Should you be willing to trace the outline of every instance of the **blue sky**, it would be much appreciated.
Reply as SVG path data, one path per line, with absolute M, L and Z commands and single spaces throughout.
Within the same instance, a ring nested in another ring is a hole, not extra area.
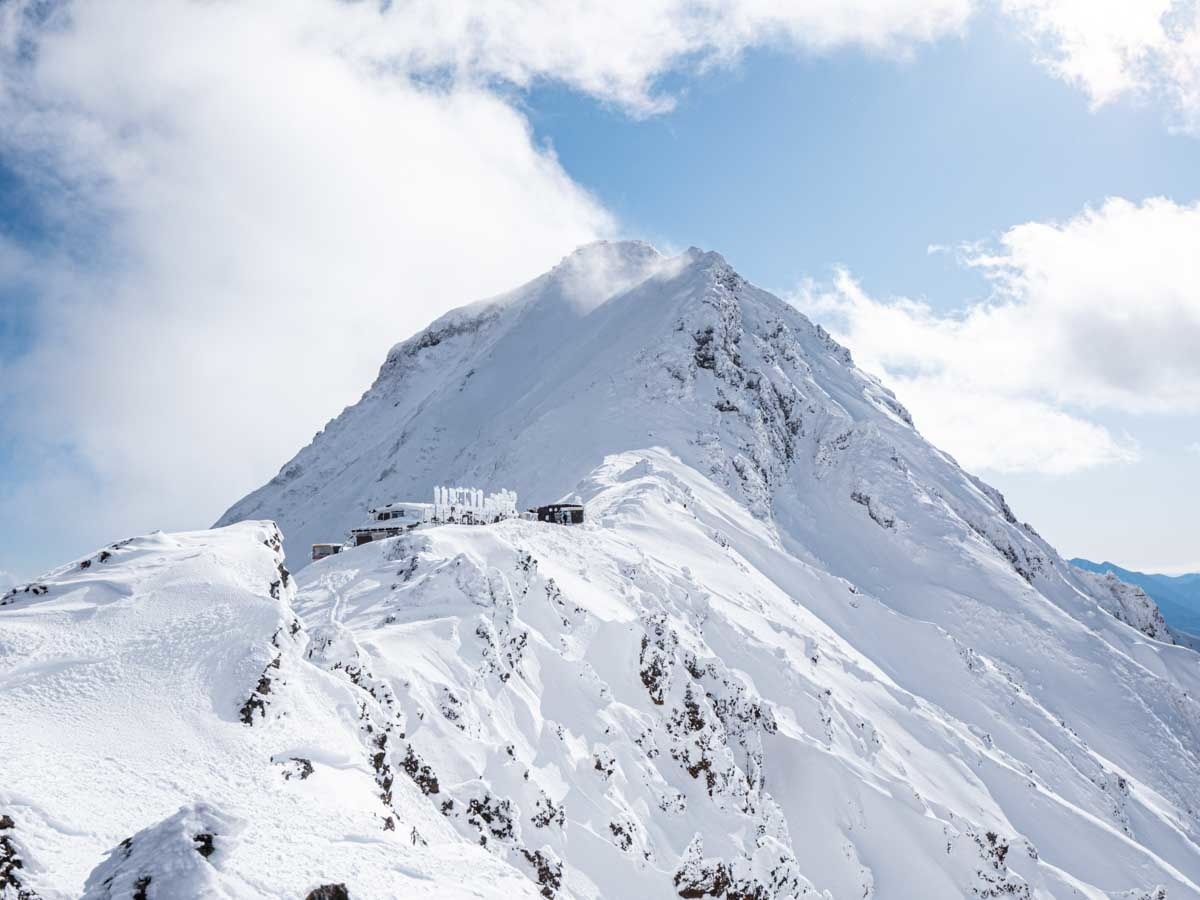
M 801 58 L 779 50 L 754 50 L 734 70 L 721 69 L 685 83 L 675 111 L 643 121 L 558 85 L 535 90 L 524 101 L 537 136 L 551 143 L 567 171 L 617 213 L 628 232 L 665 244 L 717 248 L 753 281 L 784 294 L 805 278 L 830 278 L 832 267 L 844 264 L 870 293 L 922 298 L 948 313 L 989 294 L 993 286 L 978 272 L 960 265 L 953 252 L 927 252 L 930 246 L 991 239 L 1018 222 L 1064 220 L 1112 195 L 1135 199 L 1164 196 L 1186 204 L 1200 199 L 1200 143 L 1195 136 L 1170 131 L 1154 103 L 1124 102 L 1092 110 L 1076 90 L 1035 63 L 1026 39 L 992 16 L 976 22 L 966 37 L 946 39 L 903 64 L 846 50 L 827 58 Z M 985 476 L 1008 493 L 1016 509 L 1067 553 L 1129 559 L 1136 565 L 1173 569 L 1200 568 L 1200 550 L 1155 552 L 1155 544 L 1186 525 L 1188 511 L 1199 501 L 1200 457 L 1186 448 L 1200 437 L 1200 420 L 1194 415 L 1135 415 L 1104 412 L 1098 421 L 1136 437 L 1144 458 L 1139 462 L 1059 475 L 986 471 Z
M 1187 250 L 1200 242 L 1199 90 L 1166 31 L 1135 46 L 1108 46 L 1138 8 L 1092 14 L 1054 0 L 999 0 L 993 4 L 880 0 L 878 14 L 840 18 L 817 2 L 716 28 L 685 2 L 616 9 L 610 24 L 568 4 L 547 21 L 535 6 L 504 20 L 482 6 L 464 31 L 425 35 L 400 12 L 303 0 L 246 11 L 176 0 L 130 22 L 122 0 L 102 0 L 47 28 L 43 13 L 0 21 L 20 53 L 0 59 L 0 442 L 0 568 L 25 576 L 137 530 L 204 527 L 278 466 L 367 385 L 387 348 L 444 310 L 531 278 L 581 241 L 607 236 L 643 237 L 666 249 L 717 248 L 750 280 L 790 298 L 848 342 L 861 364 L 895 385 L 926 434 L 997 486 L 1065 554 L 1110 558 L 1132 568 L 1200 569 L 1188 522 L 1200 498 L 1200 368 L 1186 342 L 1200 331 L 1200 278 Z
M 567 171 L 617 213 L 627 231 L 656 240 L 718 248 L 758 283 L 782 289 L 843 263 L 872 291 L 920 296 L 945 307 L 960 306 L 965 296 L 987 293 L 988 285 L 948 257 L 927 255 L 927 246 L 990 238 L 1020 221 L 1065 219 L 1109 196 L 1170 196 L 1182 201 L 1200 197 L 1200 146 L 1192 136 L 1168 133 L 1159 110 L 1149 104 L 1123 103 L 1092 112 L 1076 91 L 1032 62 L 1027 40 L 986 17 L 963 38 L 948 38 L 902 63 L 845 50 L 826 58 L 799 58 L 783 51 L 752 50 L 740 65 L 686 81 L 674 112 L 644 121 L 558 85 L 534 90 L 525 101 L 536 134 L 551 143 Z

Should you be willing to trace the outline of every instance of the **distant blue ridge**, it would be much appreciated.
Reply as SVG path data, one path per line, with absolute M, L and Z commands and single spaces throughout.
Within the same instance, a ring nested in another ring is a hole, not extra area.
M 1070 563 L 1079 568 L 1100 574 L 1112 572 L 1123 581 L 1141 588 L 1158 606 L 1165 620 L 1173 627 L 1200 636 L 1200 573 L 1172 576 L 1131 571 L 1110 562 L 1097 563 L 1083 558 L 1073 558 Z

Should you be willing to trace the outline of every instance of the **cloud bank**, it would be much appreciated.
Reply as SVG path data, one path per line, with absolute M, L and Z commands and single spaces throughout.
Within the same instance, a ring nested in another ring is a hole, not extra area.
M 916 45 L 962 29 L 972 11 L 972 0 L 800 0 L 784 4 L 759 0 L 643 0 L 637 3 L 597 3 L 592 0 L 565 0 L 552 4 L 513 0 L 449 3 L 435 0 L 398 3 L 373 33 L 372 44 L 380 59 L 401 59 L 408 68 L 452 71 L 457 77 L 496 78 L 521 86 L 546 76 L 641 114 L 669 109 L 673 98 L 656 90 L 656 82 L 664 72 L 684 66 L 693 69 L 729 62 L 753 45 L 775 44 L 819 52 L 851 45 L 900 56 Z
M 732 60 L 751 43 L 771 42 L 819 50 L 850 44 L 889 54 L 959 28 L 969 12 L 966 0 L 813 0 L 781 7 L 752 0 L 629 4 L 493 2 L 344 3 L 331 0 L 11 2 L 0 4 L 0 157 L 38 200 L 29 234 L 0 231 L 0 298 L 25 298 L 0 304 L 0 335 L 30 332 L 31 343 L 0 361 L 0 448 L 8 476 L 0 486 L 0 528 L 11 536 L 0 562 L 24 570 L 137 530 L 206 526 L 230 501 L 259 483 L 370 381 L 389 346 L 453 306 L 512 287 L 550 267 L 575 246 L 619 230 L 604 205 L 574 183 L 548 148 L 537 143 L 511 89 L 554 79 L 641 116 L 670 106 L 655 81 L 673 65 L 701 68 Z
M 794 298 L 799 307 L 826 321 L 854 349 L 859 364 L 883 374 L 913 411 L 919 426 L 933 442 L 954 452 L 966 466 L 1004 472 L 1035 471 L 1059 474 L 1137 458 L 1137 448 L 1128 437 L 1113 434 L 1093 419 L 1105 410 L 1132 413 L 1194 413 L 1200 409 L 1200 256 L 1200 205 L 1180 205 L 1160 197 L 1138 204 L 1114 198 L 1063 223 L 1026 223 L 1007 230 L 994 247 L 964 247 L 962 261 L 986 274 L 996 288 L 991 298 L 950 314 L 941 314 L 919 300 L 870 298 L 845 271 L 829 286 L 806 285 Z

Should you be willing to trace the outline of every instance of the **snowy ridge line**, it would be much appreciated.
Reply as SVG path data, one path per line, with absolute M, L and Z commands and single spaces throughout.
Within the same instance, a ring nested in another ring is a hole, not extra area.
M 341 604 L 343 624 L 370 639 L 378 664 L 424 695 L 411 738 L 444 787 L 455 783 L 446 768 L 484 751 L 503 768 L 548 753 L 532 735 L 514 736 L 500 722 L 538 721 L 546 712 L 515 713 L 502 704 L 530 703 L 562 709 L 537 673 L 567 665 L 575 678 L 557 676 L 554 683 L 601 680 L 586 693 L 601 710 L 565 720 L 554 714 L 546 720 L 557 740 L 575 748 L 575 771 L 597 772 L 606 784 L 629 785 L 618 773 L 655 770 L 658 788 L 641 802 L 622 801 L 617 808 L 654 810 L 653 817 L 610 815 L 607 824 L 580 813 L 568 794 L 551 800 L 563 814 L 566 833 L 604 834 L 608 825 L 614 851 L 642 853 L 643 874 L 617 887 L 602 880 L 612 866 L 564 855 L 564 887 L 584 896 L 610 896 L 612 891 L 661 891 L 666 884 L 703 885 L 735 897 L 742 888 L 772 897 L 819 891 L 820 879 L 875 892 L 880 884 L 872 868 L 859 861 L 858 836 L 847 835 L 844 877 L 825 859 L 811 873 L 800 859 L 787 889 L 749 864 L 756 850 L 697 856 L 692 832 L 661 844 L 673 802 L 682 802 L 684 822 L 701 821 L 709 815 L 744 815 L 777 805 L 789 844 L 798 846 L 792 819 L 772 788 L 771 745 L 785 738 L 835 760 L 844 785 L 865 780 L 890 795 L 908 796 L 942 824 L 936 840 L 951 851 L 930 868 L 961 873 L 945 895 L 1030 896 L 1029 891 L 1089 883 L 1058 863 L 1061 840 L 1022 840 L 1019 828 L 1001 811 L 1009 804 L 987 784 L 1009 783 L 1046 795 L 1045 816 L 1082 830 L 1089 860 L 1093 840 L 1116 845 L 1157 867 L 1162 881 L 1195 890 L 1194 881 L 1177 866 L 1128 837 L 1123 828 L 1144 829 L 1148 808 L 1134 795 L 1132 813 L 1119 810 L 1108 798 L 1116 787 L 1083 747 L 1046 757 L 1046 774 L 1025 762 L 1070 738 L 1058 719 L 976 653 L 974 666 L 990 675 L 985 705 L 994 707 L 996 692 L 1028 707 L 1042 724 L 1015 749 L 1009 736 L 994 736 L 956 720 L 954 708 L 924 701 L 847 646 L 836 625 L 795 604 L 797 579 L 824 585 L 808 606 L 896 620 L 897 612 L 775 549 L 776 562 L 747 562 L 733 547 L 747 539 L 755 549 L 769 546 L 764 524 L 747 515 L 711 484 L 660 452 L 615 457 L 582 486 L 595 526 L 573 531 L 514 522 L 485 536 L 452 529 L 432 533 L 419 542 L 399 541 L 374 564 L 363 549 L 310 568 L 302 578 L 341 578 L 355 572 L 356 586 Z M 922 780 L 887 749 L 894 738 L 888 729 L 871 724 L 860 708 L 862 688 L 810 681 L 841 670 L 859 673 L 917 717 L 898 737 L 906 743 L 935 724 L 939 736 L 927 753 L 950 741 L 992 773 L 975 787 L 996 811 L 981 820 Z M 778 690 L 767 704 L 759 678 L 778 679 L 757 665 L 748 707 L 707 687 L 708 668 L 759 654 L 745 645 L 763 627 L 796 655 L 796 675 L 807 687 Z M 521 660 L 508 680 L 499 678 L 489 661 L 493 634 L 515 626 L 529 636 Z M 763 763 L 731 730 L 757 716 L 737 709 L 763 709 L 776 724 L 762 731 Z M 963 648 L 938 626 L 915 621 L 903 628 L 935 628 L 947 655 L 964 665 Z M 713 591 L 700 571 L 715 564 L 738 589 Z M 508 822 L 520 823 L 527 808 L 519 797 L 499 797 Z M 311 614 L 327 607 L 318 582 L 298 602 Z M 746 786 L 757 784 L 760 770 L 771 799 L 750 804 Z M 798 718 L 797 696 L 811 696 L 814 710 Z M 628 658 L 629 670 L 617 677 L 611 657 Z M 754 619 L 731 632 L 722 618 Z M 484 764 L 494 793 L 505 781 Z M 525 575 L 534 558 L 542 586 Z M 593 719 L 638 727 L 590 726 Z M 726 836 L 738 829 L 722 822 L 715 832 Z M 441 701 L 448 690 L 460 701 L 450 707 Z M 712 537 L 716 520 L 724 526 L 721 542 Z M 627 634 L 614 654 L 613 631 Z M 708 851 L 709 830 L 703 828 L 700 849 Z M 790 615 L 802 617 L 803 629 L 788 624 Z M 822 819 L 828 832 L 839 833 L 838 824 Z M 759 569 L 773 566 L 780 572 L 767 578 Z M 710 648 L 683 650 L 699 639 Z M 747 575 L 759 589 L 747 594 Z M 521 685 L 538 686 L 532 699 Z M 741 764 L 723 753 L 745 754 Z
M 801 898 L 1200 898 L 1200 656 L 1138 590 L 1073 569 L 995 491 L 924 440 L 901 403 L 817 325 L 741 277 L 717 254 L 692 250 L 668 260 L 643 243 L 586 246 L 530 285 L 450 315 L 393 349 L 371 388 L 211 532 L 144 536 L 66 566 L 0 599 L 0 716 L 19 727 L 0 736 L 13 829 L 25 888 L 44 898 L 76 897 L 100 884 L 152 896 L 178 881 L 232 897 L 686 897 L 761 900 Z M 481 528 L 441 525 L 340 552 L 290 574 L 282 564 L 357 522 L 364 511 L 446 484 L 504 484 L 535 504 L 576 493 L 588 510 L 581 527 L 512 520 Z
M 312 639 L 293 608 L 296 583 L 283 565 L 281 534 L 272 522 L 252 522 L 210 532 L 146 535 L 126 542 L 100 565 L 72 564 L 42 578 L 46 592 L 0 609 L 0 757 L 6 761 L 0 808 L 4 854 L 0 895 L 7 900 L 128 897 L 296 898 L 352 880 L 354 897 L 385 897 L 411 889 L 414 897 L 436 884 L 438 896 L 536 896 L 527 878 L 496 862 L 440 824 L 441 816 L 418 801 L 424 797 L 403 779 L 394 801 L 426 843 L 384 830 L 379 784 L 358 725 L 359 690 L 305 658 Z

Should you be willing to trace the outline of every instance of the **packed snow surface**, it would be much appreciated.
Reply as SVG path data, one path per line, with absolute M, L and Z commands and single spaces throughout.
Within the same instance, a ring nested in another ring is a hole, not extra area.
M 301 898 L 321 884 L 354 882 L 357 897 L 534 897 L 529 881 L 478 847 L 456 837 L 408 779 L 391 786 L 391 803 L 411 810 L 406 829 L 419 828 L 430 844 L 414 848 L 409 830 L 384 829 L 388 814 L 372 763 L 373 737 L 363 729 L 358 688 L 304 659 L 310 640 L 292 606 L 296 583 L 283 566 L 278 531 L 271 522 L 249 522 L 210 532 L 152 535 L 118 543 L 0 599 L 0 827 L 0 898 Z M 21 863 L 5 873 L 5 846 Z
M 748 898 L 1200 898 L 1200 657 L 1139 589 L 1070 567 L 987 486 L 923 440 L 892 393 L 855 367 L 849 353 L 787 304 L 745 282 L 716 254 L 693 251 L 668 259 L 642 243 L 590 245 L 514 293 L 453 312 L 391 351 L 373 387 L 211 532 L 137 537 L 70 564 L 0 597 L 0 897 L 349 897 Z M 525 505 L 578 494 L 588 519 L 577 528 L 532 522 L 426 527 L 286 572 L 278 521 L 293 558 L 361 523 L 367 507 L 421 497 L 442 483 L 516 489 Z

